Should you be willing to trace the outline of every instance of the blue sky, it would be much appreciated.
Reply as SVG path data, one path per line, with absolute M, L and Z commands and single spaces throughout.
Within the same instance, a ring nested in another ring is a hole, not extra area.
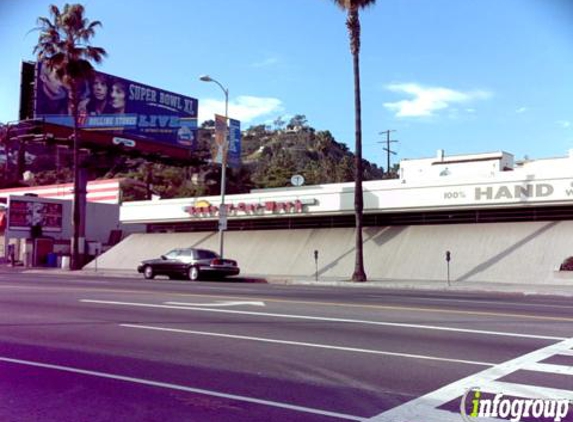
M 516 159 L 564 156 L 573 145 L 573 0 L 378 0 L 376 5 L 362 12 L 361 80 L 364 158 L 385 167 L 381 130 L 394 129 L 396 160 L 434 156 L 437 149 L 446 149 L 446 155 L 504 150 L 514 154 Z M 103 22 L 92 44 L 104 47 L 109 55 L 98 70 L 199 99 L 200 122 L 224 111 L 224 95 L 215 84 L 198 81 L 199 75 L 208 74 L 230 89 L 230 115 L 242 121 L 243 128 L 303 113 L 317 130 L 330 130 L 337 140 L 354 149 L 354 119 L 352 65 L 344 14 L 328 0 L 162 0 L 90 0 L 85 2 L 87 18 Z M 0 123 L 17 119 L 20 61 L 34 59 L 32 50 L 38 32 L 27 32 L 35 26 L 37 16 L 48 16 L 48 5 L 55 1 L 27 0 L 0 0 L 2 63 L 0 70 Z

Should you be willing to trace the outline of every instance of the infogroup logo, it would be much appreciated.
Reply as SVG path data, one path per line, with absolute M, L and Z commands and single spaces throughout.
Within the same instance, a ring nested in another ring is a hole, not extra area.
M 525 418 L 543 418 L 543 420 L 559 422 L 568 414 L 570 406 L 570 401 L 566 399 L 525 399 L 509 397 L 504 398 L 504 394 L 497 394 L 491 398 L 483 398 L 479 388 L 475 387 L 467 390 L 462 397 L 460 407 L 460 411 L 462 418 L 465 422 L 479 422 L 479 418 L 498 418 L 508 419 L 513 422 L 518 422 Z M 467 399 L 471 399 L 470 403 Z

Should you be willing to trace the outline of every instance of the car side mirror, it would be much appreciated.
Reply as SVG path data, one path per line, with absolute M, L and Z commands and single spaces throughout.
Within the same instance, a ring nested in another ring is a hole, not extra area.
M 161 255 L 161 259 L 163 260 L 167 260 L 167 257 L 165 255 Z

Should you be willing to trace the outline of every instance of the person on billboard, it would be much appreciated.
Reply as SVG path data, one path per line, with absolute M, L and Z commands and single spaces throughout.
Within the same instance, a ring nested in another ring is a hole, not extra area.
M 125 114 L 126 110 L 126 102 L 127 88 L 125 83 L 117 80 L 112 83 L 111 98 L 111 104 L 112 112 L 118 114 Z
M 41 89 L 39 97 L 39 107 L 42 111 L 41 114 L 68 114 L 68 92 L 64 84 L 58 76 L 55 69 L 50 69 L 47 65 L 43 64 L 41 66 L 39 78 L 41 83 Z
M 112 113 L 113 111 L 109 103 L 109 83 L 107 78 L 104 74 L 96 73 L 91 83 L 91 90 L 89 100 L 86 107 L 87 114 L 96 115 Z

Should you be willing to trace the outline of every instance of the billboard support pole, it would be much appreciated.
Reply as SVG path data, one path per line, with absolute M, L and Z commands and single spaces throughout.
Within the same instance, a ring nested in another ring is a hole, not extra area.
M 72 251 L 71 270 L 80 270 L 83 265 L 85 233 L 84 224 L 85 214 L 82 215 L 82 194 L 85 190 L 85 185 L 82 181 L 80 175 L 80 156 L 79 145 L 80 143 L 78 126 L 79 110 L 78 112 L 77 86 L 73 82 L 71 97 L 73 121 L 73 182 L 74 186 L 73 191 L 73 228 Z
M 199 80 L 206 82 L 214 82 L 221 88 L 225 95 L 225 128 L 221 167 L 222 165 L 221 174 L 221 201 L 219 209 L 219 222 L 218 226 L 219 234 L 219 254 L 222 260 L 224 257 L 224 233 L 227 223 L 227 217 L 225 201 L 226 179 L 227 156 L 229 145 L 228 110 L 228 106 L 229 90 L 222 85 L 221 83 L 207 75 L 202 75 Z

